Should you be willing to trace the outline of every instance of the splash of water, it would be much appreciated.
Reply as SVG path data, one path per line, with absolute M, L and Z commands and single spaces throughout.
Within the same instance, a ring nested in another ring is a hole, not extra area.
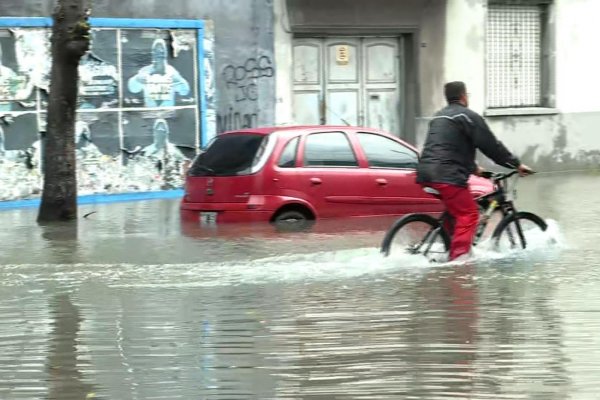
M 441 266 L 453 265 L 458 263 L 432 263 L 423 256 L 403 254 L 384 257 L 377 248 L 367 247 L 347 250 L 327 251 L 303 254 L 287 254 L 252 260 L 248 262 L 234 262 L 182 264 L 144 265 L 126 264 L 92 265 L 88 264 L 33 265 L 7 265 L 0 268 L 0 278 L 4 285 L 30 285 L 34 282 L 56 281 L 69 285 L 78 285 L 85 282 L 102 283 L 112 287 L 204 287 L 297 282 L 346 280 L 361 277 L 378 279 L 389 274 L 396 274 L 401 271 L 410 274 L 420 274 Z M 567 245 L 555 221 L 549 221 L 549 229 L 530 237 L 530 245 L 527 249 L 509 252 L 496 252 L 489 242 L 480 244 L 474 251 L 472 257 L 464 262 L 474 263 L 480 265 L 501 260 L 512 259 L 532 261 L 554 256 Z

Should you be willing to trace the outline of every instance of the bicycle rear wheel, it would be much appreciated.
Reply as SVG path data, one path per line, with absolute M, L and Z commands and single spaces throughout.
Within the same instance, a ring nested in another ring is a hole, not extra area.
M 494 245 L 498 251 L 507 251 L 519 249 L 525 249 L 544 232 L 548 229 L 545 221 L 537 215 L 527 212 L 519 212 L 507 216 L 498 224 L 492 236 Z
M 440 258 L 446 256 L 450 246 L 450 239 L 446 231 L 436 219 L 428 215 L 422 214 L 409 214 L 397 220 L 387 232 L 382 243 L 381 251 L 385 256 L 401 254 L 420 254 L 430 258 Z

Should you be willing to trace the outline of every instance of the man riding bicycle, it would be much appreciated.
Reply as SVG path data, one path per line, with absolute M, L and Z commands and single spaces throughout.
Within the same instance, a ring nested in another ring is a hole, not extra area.
M 467 182 L 471 174 L 480 175 L 484 170 L 475 163 L 476 150 L 478 149 L 497 164 L 512 169 L 517 169 L 522 176 L 532 173 L 531 169 L 522 163 L 496 138 L 480 115 L 468 108 L 468 96 L 465 83 L 458 81 L 445 83 L 444 92 L 448 105 L 436 113 L 430 122 L 426 140 L 417 169 L 417 182 L 423 186 L 435 189 L 447 210 L 454 220 L 454 226 L 450 248 L 450 261 L 469 253 L 476 230 L 479 217 L 478 207 L 469 190 Z

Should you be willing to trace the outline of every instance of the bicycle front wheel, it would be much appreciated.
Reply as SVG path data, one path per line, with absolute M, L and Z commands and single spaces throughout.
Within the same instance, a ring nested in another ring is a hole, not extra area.
M 450 245 L 450 240 L 446 231 L 436 219 L 426 214 L 409 214 L 396 221 L 386 234 L 382 243 L 381 251 L 385 256 L 403 254 L 420 254 L 430 258 L 434 258 L 447 255 Z
M 519 212 L 507 216 L 498 224 L 492 236 L 494 245 L 498 251 L 525 249 L 533 243 L 541 234 L 547 230 L 547 224 L 543 219 L 533 213 L 523 212 Z

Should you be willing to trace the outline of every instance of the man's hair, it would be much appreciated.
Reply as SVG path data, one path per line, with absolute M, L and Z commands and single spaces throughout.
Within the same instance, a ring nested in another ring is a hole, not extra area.
M 445 84 L 444 89 L 444 93 L 448 103 L 459 101 L 462 96 L 466 94 L 466 86 L 464 82 L 460 81 L 452 81 L 454 82 L 449 82 Z

